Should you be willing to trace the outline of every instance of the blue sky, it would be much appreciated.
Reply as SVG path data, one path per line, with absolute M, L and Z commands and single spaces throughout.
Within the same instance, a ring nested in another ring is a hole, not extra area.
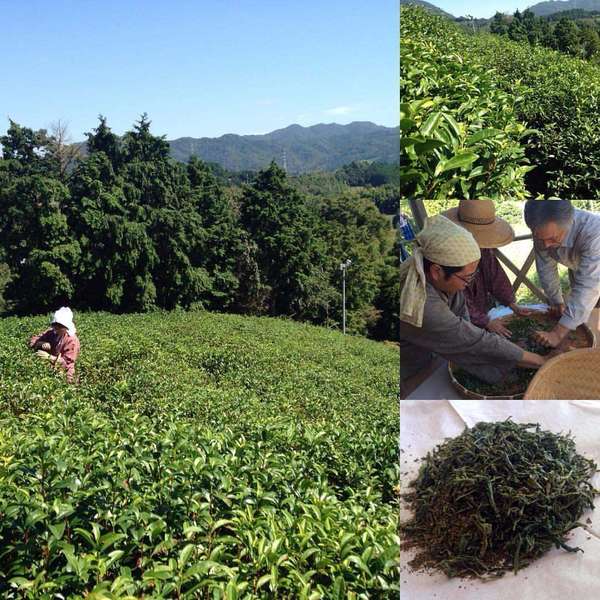
M 484 0 L 483 2 L 480 0 L 428 0 L 428 1 L 455 16 L 459 16 L 470 15 L 474 17 L 489 18 L 493 16 L 496 12 L 508 13 L 513 14 L 517 9 L 522 10 L 533 5 L 538 3 L 538 0 Z
M 73 140 L 84 140 L 84 132 L 96 127 L 98 114 L 104 114 L 116 134 L 123 134 L 144 111 L 151 117 L 153 131 L 170 139 L 184 136 L 213 137 L 227 133 L 261 134 L 295 123 L 305 126 L 321 123 L 367 120 L 390 127 L 398 124 L 398 0 L 158 0 L 0 0 L 2 63 L 0 75 L 0 134 L 7 130 L 9 117 L 21 124 L 38 129 L 60 120 L 67 123 Z

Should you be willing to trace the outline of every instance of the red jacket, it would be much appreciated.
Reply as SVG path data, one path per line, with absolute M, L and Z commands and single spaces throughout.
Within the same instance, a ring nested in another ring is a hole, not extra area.
M 34 336 L 30 339 L 30 347 L 39 348 L 43 343 L 48 342 L 51 347 L 50 354 L 58 357 L 56 364 L 60 365 L 66 371 L 67 381 L 73 382 L 75 370 L 75 362 L 78 356 L 80 349 L 80 343 L 77 336 L 66 333 L 61 337 L 56 334 L 52 327 L 41 334 Z
M 481 249 L 481 257 L 478 268 L 478 272 L 473 282 L 464 291 L 471 322 L 484 329 L 490 320 L 487 314 L 495 299 L 503 305 L 507 306 L 516 301 L 509 279 L 496 256 L 493 249 Z

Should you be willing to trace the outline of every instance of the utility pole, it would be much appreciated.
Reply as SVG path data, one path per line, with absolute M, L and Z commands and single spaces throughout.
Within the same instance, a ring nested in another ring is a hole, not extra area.
M 473 34 L 475 34 L 475 26 L 474 17 L 471 15 L 465 15 L 468 20 L 470 21 L 472 26 Z
M 340 264 L 340 269 L 342 272 L 342 297 L 343 319 L 343 334 L 346 335 L 346 271 L 349 266 L 350 266 L 352 261 L 349 259 L 347 259 Z

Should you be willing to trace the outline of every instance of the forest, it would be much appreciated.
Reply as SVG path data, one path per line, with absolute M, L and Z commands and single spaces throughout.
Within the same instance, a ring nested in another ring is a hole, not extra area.
M 35 130 L 12 121 L 0 141 L 0 309 L 6 314 L 37 314 L 67 303 L 77 311 L 144 312 L 162 309 L 187 309 L 286 317 L 334 328 L 340 327 L 342 316 L 340 261 L 352 259 L 347 275 L 348 330 L 352 333 L 392 340 L 398 338 L 397 301 L 399 292 L 395 276 L 400 255 L 391 220 L 398 204 L 397 185 L 388 165 L 353 163 L 335 173 L 307 174 L 291 178 L 274 162 L 266 169 L 237 176 L 193 158 L 186 164 L 170 158 L 168 141 L 151 133 L 151 122 L 145 113 L 123 137 L 114 134 L 103 115 L 87 135 L 86 152 L 82 153 L 55 131 Z

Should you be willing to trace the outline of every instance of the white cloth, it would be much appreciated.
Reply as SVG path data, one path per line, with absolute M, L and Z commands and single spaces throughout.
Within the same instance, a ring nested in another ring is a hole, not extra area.
M 400 405 L 400 465 L 402 490 L 416 477 L 420 463 L 414 461 L 423 457 L 446 438 L 458 436 L 466 425 L 471 426 L 480 421 L 499 421 L 511 417 L 515 422 L 540 423 L 542 428 L 558 433 L 572 432 L 579 453 L 600 463 L 600 401 L 542 401 L 520 400 L 493 401 L 459 400 L 401 400 Z M 595 510 L 585 512 L 580 521 L 593 520 L 585 529 L 577 528 L 566 538 L 570 546 L 580 546 L 585 552 L 569 553 L 561 549 L 554 549 L 515 575 L 507 573 L 500 579 L 483 582 L 469 579 L 448 578 L 442 573 L 414 573 L 407 564 L 414 554 L 410 551 L 401 553 L 401 600 L 540 600 L 562 600 L 569 598 L 580 600 L 594 600 L 599 597 L 600 579 L 600 496 L 595 499 Z M 399 518 L 403 521 L 410 517 L 406 507 L 402 505 Z M 596 489 L 600 488 L 600 473 L 591 480 Z
M 57 323 L 62 325 L 68 329 L 69 335 L 75 335 L 76 329 L 73 320 L 73 313 L 69 307 L 60 307 L 54 314 L 51 320 L 51 324 Z

